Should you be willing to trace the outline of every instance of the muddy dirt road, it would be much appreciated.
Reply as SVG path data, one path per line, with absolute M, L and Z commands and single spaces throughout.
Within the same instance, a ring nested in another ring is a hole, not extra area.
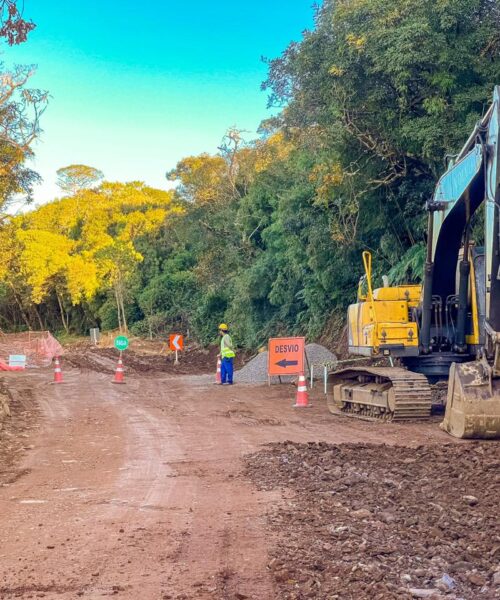
M 64 385 L 52 386 L 49 371 L 6 375 L 9 386 L 32 407 L 39 405 L 38 422 L 23 435 L 24 455 L 9 472 L 9 478 L 0 479 L 0 598 L 99 598 L 112 595 L 125 599 L 272 599 L 281 597 L 268 565 L 277 534 L 266 518 L 271 508 L 286 500 L 287 489 L 261 489 L 245 475 L 243 457 L 260 449 L 263 444 L 288 440 L 304 442 L 321 440 L 334 443 L 359 441 L 410 445 L 451 442 L 434 424 L 392 425 L 365 423 L 329 416 L 320 395 L 311 409 L 292 410 L 294 387 L 215 387 L 207 377 L 158 375 L 142 378 L 128 377 L 126 386 L 111 386 L 109 374 L 66 370 Z

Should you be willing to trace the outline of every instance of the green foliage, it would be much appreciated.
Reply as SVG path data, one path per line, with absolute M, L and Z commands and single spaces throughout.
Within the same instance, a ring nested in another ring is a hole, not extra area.
M 179 184 L 173 196 L 138 184 L 103 184 L 96 190 L 71 190 L 72 197 L 41 208 L 12 223 L 13 230 L 0 239 L 2 253 L 0 315 L 22 328 L 34 320 L 33 302 L 41 303 L 43 318 L 57 329 L 65 317 L 67 328 L 84 330 L 95 323 L 106 329 L 129 323 L 133 332 L 155 337 L 177 329 L 205 343 L 215 342 L 217 323 L 228 321 L 240 346 L 258 348 L 270 335 L 302 334 L 315 339 L 345 315 L 347 305 L 355 300 L 358 280 L 362 273 L 361 252 L 369 248 L 374 258 L 374 280 L 387 273 L 392 283 L 417 282 L 421 276 L 425 251 L 425 205 L 443 168 L 445 154 L 456 154 L 490 101 L 493 86 L 500 83 L 500 10 L 496 1 L 484 0 L 327 0 L 317 10 L 315 27 L 269 63 L 269 76 L 263 87 L 269 91 L 271 105 L 281 107 L 281 112 L 262 125 L 262 137 L 248 144 L 234 128 L 227 132 L 216 155 L 203 154 L 183 158 L 167 177 Z M 45 238 L 58 251 L 49 255 L 39 251 Z M 43 267 L 34 273 L 29 270 L 31 254 Z
M 420 282 L 424 267 L 426 254 L 426 248 L 424 244 L 418 244 L 408 249 L 397 264 L 388 273 L 390 283 L 397 285 L 399 284 Z
M 100 305 L 97 311 L 97 316 L 100 327 L 104 330 L 112 330 L 118 328 L 118 323 L 116 303 L 113 297 L 109 297 Z

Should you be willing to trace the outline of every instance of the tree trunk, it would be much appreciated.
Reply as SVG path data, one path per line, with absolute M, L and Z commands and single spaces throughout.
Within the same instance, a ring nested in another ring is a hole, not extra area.
M 40 328 L 41 331 L 44 331 L 45 329 L 44 323 L 43 323 L 39 313 L 37 309 L 36 305 L 33 305 L 33 309 L 37 318 Z
M 115 297 L 117 308 L 117 313 L 118 327 L 120 332 L 122 332 L 122 328 L 121 313 L 119 298 L 117 286 L 117 284 L 115 284 Z
M 128 333 L 128 326 L 126 318 L 125 310 L 124 306 L 123 293 L 121 289 L 120 294 L 120 302 L 122 314 L 122 320 L 124 328 L 125 333 Z
M 19 308 L 20 314 L 24 322 L 28 329 L 29 330 L 31 329 L 31 325 L 30 322 L 23 309 L 22 304 L 12 284 L 10 284 L 11 290 L 12 288 L 13 295 Z
M 56 290 L 56 296 L 57 298 L 60 311 L 61 320 L 64 328 L 67 334 L 69 334 L 69 329 L 67 321 L 62 303 L 60 295 Z
M 121 322 L 123 329 L 124 333 L 128 333 L 128 327 L 127 322 L 124 305 L 124 288 L 122 276 L 119 271 L 116 285 L 117 297 L 117 301 L 119 305 L 119 309 L 121 312 Z

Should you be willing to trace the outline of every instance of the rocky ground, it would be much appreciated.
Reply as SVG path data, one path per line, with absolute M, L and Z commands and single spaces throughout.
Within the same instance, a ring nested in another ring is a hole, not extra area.
M 500 481 L 500 443 L 473 443 L 418 446 L 414 448 L 359 443 L 342 445 L 285 442 L 272 445 L 247 459 L 246 473 L 263 491 L 280 487 L 288 490 L 288 501 L 271 511 L 268 518 L 275 532 L 279 533 L 279 542 L 268 565 L 283 599 L 400 600 L 415 598 L 478 600 L 500 598 L 500 526 L 498 516 Z

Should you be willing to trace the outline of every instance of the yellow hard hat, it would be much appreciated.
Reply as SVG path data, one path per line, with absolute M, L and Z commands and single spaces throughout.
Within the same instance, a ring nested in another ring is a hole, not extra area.
M 221 323 L 219 326 L 219 330 L 226 331 L 228 330 L 228 325 L 224 323 Z

